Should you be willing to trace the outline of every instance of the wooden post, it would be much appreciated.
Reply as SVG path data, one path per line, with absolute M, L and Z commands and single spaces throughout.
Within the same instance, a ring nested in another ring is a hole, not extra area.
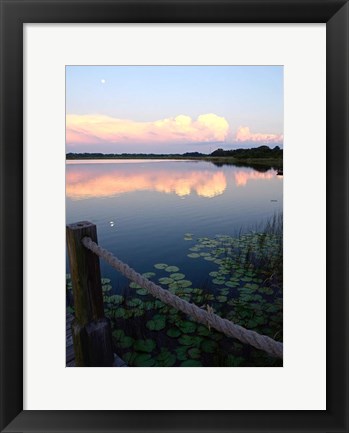
M 67 244 L 74 300 L 75 314 L 75 319 L 72 324 L 72 332 L 75 356 L 75 362 L 76 366 L 112 366 L 114 361 L 114 356 L 112 346 L 111 326 L 109 321 L 104 315 L 103 297 L 101 283 L 100 265 L 98 256 L 83 246 L 81 240 L 85 237 L 90 237 L 93 241 L 97 243 L 97 230 L 95 225 L 89 222 L 85 221 L 67 225 L 66 230 Z

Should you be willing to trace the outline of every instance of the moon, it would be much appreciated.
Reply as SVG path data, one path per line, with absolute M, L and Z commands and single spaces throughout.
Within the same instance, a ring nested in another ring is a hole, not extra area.
M 101 83 L 104 84 L 106 83 L 106 80 L 105 79 L 101 79 Z

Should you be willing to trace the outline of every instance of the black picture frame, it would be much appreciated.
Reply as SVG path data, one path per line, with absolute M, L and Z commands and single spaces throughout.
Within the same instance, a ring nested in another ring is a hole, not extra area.
M 346 0 L 186 0 L 160 1 L 74 0 L 68 1 L 0 0 L 1 10 L 1 148 L 1 208 L 0 240 L 1 256 L 1 349 L 1 388 L 0 427 L 2 432 L 186 432 L 348 432 L 348 342 L 347 338 L 348 296 L 348 96 L 349 8 Z M 23 23 L 68 23 L 231 23 L 326 23 L 327 77 L 326 93 L 327 97 L 327 167 L 326 171 L 327 217 L 327 409 L 323 411 L 23 411 L 23 197 Z

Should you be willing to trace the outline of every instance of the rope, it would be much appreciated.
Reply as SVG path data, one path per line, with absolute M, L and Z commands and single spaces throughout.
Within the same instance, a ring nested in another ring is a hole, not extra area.
M 213 328 L 223 333 L 227 336 L 235 338 L 242 342 L 264 351 L 275 357 L 283 358 L 283 343 L 278 342 L 265 335 L 261 335 L 254 331 L 246 329 L 240 326 L 220 317 L 213 312 L 212 308 L 208 308 L 207 311 L 197 306 L 186 301 L 157 285 L 141 275 L 117 258 L 110 252 L 104 249 L 98 245 L 88 237 L 83 237 L 82 242 L 85 247 L 103 259 L 114 268 L 130 280 L 148 291 L 152 295 L 166 304 L 177 309 L 190 316 L 197 322 Z

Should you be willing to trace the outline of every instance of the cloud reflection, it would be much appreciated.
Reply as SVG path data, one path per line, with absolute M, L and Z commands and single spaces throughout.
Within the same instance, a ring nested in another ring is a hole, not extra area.
M 249 180 L 269 180 L 276 177 L 276 172 L 273 170 L 269 170 L 268 172 L 248 171 L 242 170 L 234 173 L 234 177 L 235 183 L 237 187 L 245 186 Z
M 82 169 L 81 165 L 67 165 L 66 186 L 66 196 L 74 200 L 102 197 L 109 197 L 137 191 L 155 191 L 170 194 L 175 194 L 181 197 L 187 196 L 194 193 L 201 197 L 210 198 L 223 194 L 227 186 L 226 177 L 222 170 L 213 172 L 208 170 L 200 171 L 193 170 L 189 171 L 183 171 L 178 169 L 160 170 L 153 171 L 145 168 L 137 167 L 137 172 L 126 170 L 109 166 L 107 171 L 105 165 L 89 170 L 86 166 Z

